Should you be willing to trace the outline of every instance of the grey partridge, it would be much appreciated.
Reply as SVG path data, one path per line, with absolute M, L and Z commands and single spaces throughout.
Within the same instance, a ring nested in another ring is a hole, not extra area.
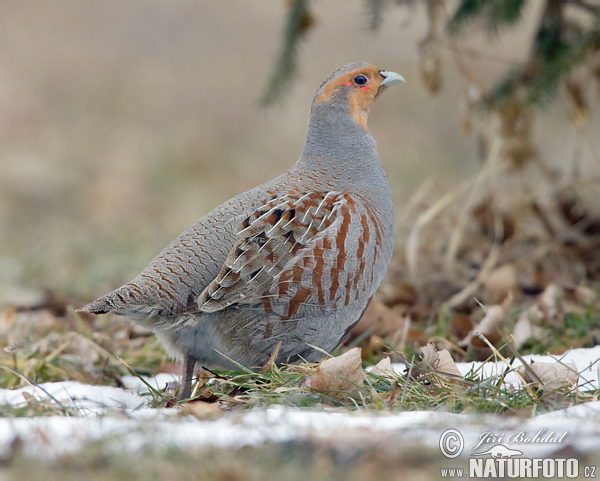
M 195 365 L 236 369 L 236 363 L 252 368 L 263 365 L 280 343 L 278 362 L 316 361 L 338 346 L 345 335 L 358 321 L 386 272 L 393 250 L 393 210 L 389 185 L 379 160 L 375 142 L 367 128 L 367 114 L 376 97 L 388 86 L 404 80 L 399 74 L 378 69 L 367 63 L 351 63 L 337 70 L 325 79 L 313 99 L 305 146 L 296 164 L 285 174 L 229 200 L 198 221 L 171 243 L 132 281 L 85 306 L 81 311 L 97 314 L 112 312 L 152 330 L 170 354 L 183 362 L 183 378 L 180 398 L 189 398 Z

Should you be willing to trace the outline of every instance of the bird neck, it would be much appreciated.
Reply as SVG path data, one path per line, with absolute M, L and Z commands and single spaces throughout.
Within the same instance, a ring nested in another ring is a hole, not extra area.
M 295 167 L 300 169 L 304 172 L 311 172 L 317 176 L 326 173 L 342 182 L 347 181 L 354 183 L 361 180 L 372 181 L 383 174 L 376 148 L 376 144 L 370 132 L 354 121 L 347 109 L 342 105 L 333 105 L 313 104 L 310 117 L 306 142 L 302 154 Z

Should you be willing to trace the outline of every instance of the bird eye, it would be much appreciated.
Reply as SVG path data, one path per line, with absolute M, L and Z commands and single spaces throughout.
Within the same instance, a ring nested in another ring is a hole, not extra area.
M 354 77 L 354 83 L 358 85 L 364 85 L 368 82 L 368 78 L 364 75 L 361 74 Z

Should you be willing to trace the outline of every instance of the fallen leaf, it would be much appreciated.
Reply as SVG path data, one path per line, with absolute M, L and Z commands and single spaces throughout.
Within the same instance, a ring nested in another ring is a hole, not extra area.
M 429 367 L 434 370 L 439 359 L 439 355 L 434 343 L 431 342 L 426 345 L 420 348 L 420 351 L 422 355 L 422 359 L 418 365 L 418 367 L 422 366 L 426 368 Z
M 443 375 L 448 375 L 452 378 L 456 376 L 460 378 L 463 377 L 451 356 L 448 350 L 445 349 L 438 351 L 433 343 L 428 343 L 427 345 L 420 348 L 420 350 L 423 356 L 420 362 L 412 370 L 413 377 L 417 378 L 426 374 L 433 372 Z
M 545 337 L 546 331 L 537 324 L 542 317 L 542 314 L 537 305 L 534 305 L 519 314 L 518 318 L 513 330 L 513 335 L 515 346 L 517 350 L 529 339 L 541 340 Z
M 449 332 L 450 337 L 456 339 L 462 340 L 467 336 L 473 327 L 473 324 L 468 315 L 462 314 L 457 314 L 450 323 Z
M 562 288 L 555 284 L 550 284 L 543 291 L 538 298 L 537 304 L 542 312 L 545 321 L 555 326 L 559 327 L 563 327 L 562 304 L 562 300 L 564 299 L 565 293 Z
M 378 293 L 383 301 L 384 305 L 389 306 L 389 307 L 398 305 L 411 306 L 415 305 L 417 298 L 417 292 L 415 286 L 411 283 L 404 281 L 401 279 L 394 279 L 393 281 L 384 283 Z
M 517 271 L 516 266 L 512 263 L 507 263 L 495 268 L 484 281 L 483 285 L 488 295 L 488 299 L 490 303 L 496 303 L 500 302 L 510 294 L 517 292 Z
M 398 376 L 392 365 L 391 360 L 389 356 L 385 356 L 376 364 L 370 372 L 375 375 L 390 378 L 397 378 Z
M 378 301 L 372 300 L 366 310 L 358 324 L 350 332 L 349 340 L 359 337 L 369 330 L 370 335 L 375 335 L 384 338 L 395 334 L 404 327 L 408 320 L 391 309 L 384 304 Z
M 28 405 L 34 405 L 38 403 L 35 397 L 30 394 L 31 393 L 26 392 L 22 392 L 22 395 Z
M 327 359 L 321 362 L 315 373 L 311 376 L 310 385 L 312 391 L 323 392 L 338 399 L 342 399 L 350 393 L 357 392 L 359 387 L 363 382 L 363 375 L 361 353 L 361 348 L 353 348 L 340 356 Z
M 198 419 L 203 420 L 213 420 L 218 418 L 222 416 L 223 412 L 218 403 L 212 403 L 201 401 L 195 401 L 186 403 L 181 406 L 181 410 L 182 414 L 187 415 L 191 415 Z
M 182 364 L 174 362 L 165 362 L 160 365 L 156 371 L 156 374 L 164 373 L 173 374 L 180 376 L 182 375 Z
M 527 366 L 520 366 L 517 371 L 525 381 L 530 383 L 534 386 L 539 388 L 555 390 L 564 387 L 571 387 L 577 383 L 579 377 L 575 363 L 559 363 L 533 362 Z
M 444 349 L 438 352 L 438 362 L 436 367 L 436 371 L 441 374 L 447 374 L 461 378 L 463 377 L 456 364 L 452 358 L 448 350 Z
M 576 301 L 579 302 L 585 306 L 592 306 L 596 304 L 598 300 L 598 295 L 591 288 L 581 285 L 577 285 L 573 290 L 573 295 Z

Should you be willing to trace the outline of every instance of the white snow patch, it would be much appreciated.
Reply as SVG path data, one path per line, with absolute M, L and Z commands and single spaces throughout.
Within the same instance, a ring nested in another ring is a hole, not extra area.
M 549 355 L 526 355 L 522 356 L 527 363 L 536 362 L 540 362 L 553 363 L 558 362 L 563 363 L 574 363 L 577 367 L 579 374 L 579 385 L 582 390 L 599 390 L 600 382 L 600 346 L 596 346 L 592 348 L 580 348 L 567 351 L 563 356 Z M 489 378 L 495 376 L 500 376 L 509 367 L 506 363 L 500 360 L 497 362 L 489 362 L 485 363 L 479 362 L 462 362 L 456 364 L 463 377 L 473 371 L 478 377 Z M 520 384 L 519 377 L 513 372 L 509 372 L 503 381 L 507 384 L 516 386 Z M 403 363 L 393 364 L 394 369 L 399 373 L 405 372 L 406 367 Z M 517 368 L 523 364 L 519 359 L 515 359 L 512 364 L 512 368 Z
M 474 415 L 424 411 L 395 413 L 359 412 L 346 413 L 337 411 L 292 409 L 278 406 L 242 412 L 232 412 L 214 421 L 203 421 L 190 416 L 183 416 L 178 408 L 148 408 L 147 386 L 136 377 L 128 377 L 123 380 L 127 389 L 104 386 L 93 386 L 75 382 L 45 383 L 37 387 L 27 387 L 15 390 L 0 389 L 0 405 L 26 406 L 27 400 L 22 393 L 27 393 L 37 401 L 58 402 L 78 415 L 24 418 L 0 418 L 0 458 L 8 452 L 15 437 L 20 439 L 28 456 L 53 457 L 78 451 L 90 443 L 104 441 L 104 449 L 133 451 L 148 447 L 156 448 L 169 447 L 186 448 L 200 446 L 235 447 L 318 437 L 335 437 L 360 441 L 373 437 L 392 436 L 396 442 L 437 446 L 442 432 L 450 428 L 459 429 L 465 440 L 464 456 L 468 456 L 487 432 L 503 439 L 499 442 L 514 449 L 526 450 L 528 456 L 550 454 L 562 446 L 550 443 L 535 443 L 523 444 L 505 441 L 512 434 L 523 432 L 525 437 L 534 437 L 536 433 L 561 435 L 567 433 L 563 441 L 584 452 L 596 449 L 600 442 L 600 401 L 587 403 L 524 420 L 520 418 L 490 415 Z M 561 358 L 561 362 L 573 362 L 582 373 L 583 389 L 598 388 L 600 347 L 588 349 L 574 349 Z M 177 379 L 172 375 L 163 374 L 145 381 L 159 390 Z M 502 373 L 506 367 L 504 363 L 486 363 L 483 369 L 485 376 Z M 482 363 L 460 363 L 458 367 L 462 373 L 478 368 Z M 524 356 L 526 361 L 553 362 L 553 356 Z M 478 451 L 491 447 L 494 443 L 485 443 Z M 506 382 L 519 383 L 516 377 Z M 397 364 L 395 368 L 402 372 L 403 367 Z

